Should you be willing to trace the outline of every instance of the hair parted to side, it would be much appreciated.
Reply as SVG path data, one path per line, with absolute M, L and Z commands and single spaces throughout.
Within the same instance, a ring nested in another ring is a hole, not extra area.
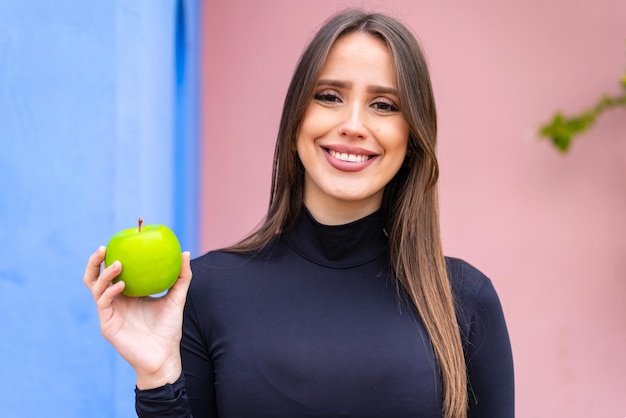
M 388 47 L 395 67 L 401 109 L 410 131 L 408 155 L 411 162 L 403 166 L 385 189 L 382 210 L 389 236 L 391 264 L 399 282 L 414 303 L 428 333 L 442 373 L 444 396 L 443 410 L 445 418 L 466 418 L 468 400 L 466 367 L 455 309 L 440 238 L 437 192 L 437 184 L 439 172 L 436 154 L 437 125 L 435 103 L 426 61 L 415 37 L 402 23 L 389 16 L 350 9 L 334 16 L 324 23 L 301 56 L 287 91 L 275 149 L 270 200 L 267 216 L 258 229 L 240 242 L 224 250 L 236 252 L 247 252 L 261 249 L 274 240 L 276 236 L 293 225 L 303 206 L 304 169 L 295 151 L 295 143 L 306 109 L 312 98 L 317 80 L 331 48 L 337 39 L 349 33 L 364 32 L 383 40 Z

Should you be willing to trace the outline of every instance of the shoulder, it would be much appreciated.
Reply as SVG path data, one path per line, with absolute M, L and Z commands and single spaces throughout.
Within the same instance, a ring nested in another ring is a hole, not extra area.
M 234 267 L 251 257 L 249 255 L 223 251 L 221 250 L 215 250 L 206 253 L 192 260 L 191 261 L 191 267 L 193 272 L 205 273 L 217 269 L 225 269 Z
M 470 388 L 470 415 L 484 417 L 512 417 L 514 413 L 514 378 L 512 354 L 508 331 L 501 304 L 492 281 L 478 269 L 463 260 L 452 258 L 446 258 L 448 272 L 454 296 L 459 327 L 462 339 Z
M 465 298 L 469 296 L 478 296 L 485 287 L 493 287 L 491 280 L 481 271 L 466 261 L 458 258 L 446 257 L 446 265 L 451 287 L 456 298 Z
M 251 277 L 249 263 L 251 258 L 249 255 L 216 250 L 204 254 L 191 261 L 192 279 L 188 292 L 185 310 L 187 317 L 192 319 L 194 323 L 203 324 L 200 329 L 210 329 L 210 325 L 216 316 L 227 315 L 232 308 L 233 302 L 242 291 L 247 291 L 244 281 L 246 277 Z
M 265 249 L 254 252 L 235 252 L 220 250 L 210 251 L 190 261 L 193 277 L 190 289 L 190 293 L 214 291 L 228 287 L 246 286 L 251 279 L 267 276 L 268 265 L 276 258 L 275 246 L 268 245 Z
M 250 268 L 249 264 L 255 260 L 253 256 L 249 254 L 221 251 L 223 250 L 214 250 L 206 253 L 191 261 L 191 268 L 193 276 L 191 290 L 195 290 L 209 286 L 213 283 L 228 279 L 240 274 L 242 271 Z
M 480 324 L 485 324 L 491 322 L 495 318 L 502 317 L 502 309 L 499 297 L 491 279 L 478 269 L 466 261 L 456 258 L 446 257 L 446 263 L 450 282 L 453 294 L 460 326 L 465 333 L 469 332 L 469 326 L 474 327 Z

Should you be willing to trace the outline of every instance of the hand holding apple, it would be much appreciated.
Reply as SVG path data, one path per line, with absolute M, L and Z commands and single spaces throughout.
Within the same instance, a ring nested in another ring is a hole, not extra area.
M 125 282 L 111 283 L 122 272 L 122 264 L 116 261 L 104 269 L 100 268 L 105 259 L 106 248 L 102 245 L 89 258 L 82 281 L 90 291 L 96 304 L 102 334 L 133 368 L 137 374 L 137 387 L 141 389 L 149 389 L 172 383 L 180 376 L 182 369 L 180 354 L 180 342 L 182 335 L 182 326 L 183 312 L 187 293 L 192 277 L 189 252 L 182 253 L 182 267 L 179 276 L 168 292 L 161 297 L 119 297 L 125 286 Z
M 122 265 L 122 271 L 112 282 L 122 281 L 125 283 L 123 294 L 127 296 L 140 297 L 159 293 L 168 289 L 173 285 L 180 273 L 182 264 L 180 244 L 176 236 L 170 229 L 163 225 L 153 224 L 142 227 L 143 219 L 139 218 L 138 228 L 131 228 L 123 230 L 115 234 L 108 243 L 104 262 L 107 267 L 118 259 Z

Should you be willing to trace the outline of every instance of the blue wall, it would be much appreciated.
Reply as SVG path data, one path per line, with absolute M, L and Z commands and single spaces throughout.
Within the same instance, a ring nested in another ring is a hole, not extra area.
M 99 0 L 86 2 L 77 0 L 0 1 L 0 406 L 1 417 L 134 417 L 134 373 L 101 336 L 94 304 L 81 279 L 88 256 L 117 230 L 133 226 L 140 215 L 148 222 L 170 225 L 180 237 L 183 247 L 197 256 L 196 208 L 197 162 L 196 94 L 197 82 L 197 23 L 199 0 Z

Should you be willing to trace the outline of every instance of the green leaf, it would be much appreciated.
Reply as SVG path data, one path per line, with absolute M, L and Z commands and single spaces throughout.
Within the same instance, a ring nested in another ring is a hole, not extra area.
M 539 132 L 541 137 L 548 138 L 559 151 L 566 152 L 569 148 L 574 137 L 581 134 L 590 128 L 595 122 L 598 116 L 608 109 L 616 107 L 626 107 L 626 72 L 621 78 L 620 83 L 625 92 L 620 96 L 614 97 L 602 95 L 596 104 L 585 111 L 573 117 L 569 117 L 557 112 L 550 122 L 541 126 Z

